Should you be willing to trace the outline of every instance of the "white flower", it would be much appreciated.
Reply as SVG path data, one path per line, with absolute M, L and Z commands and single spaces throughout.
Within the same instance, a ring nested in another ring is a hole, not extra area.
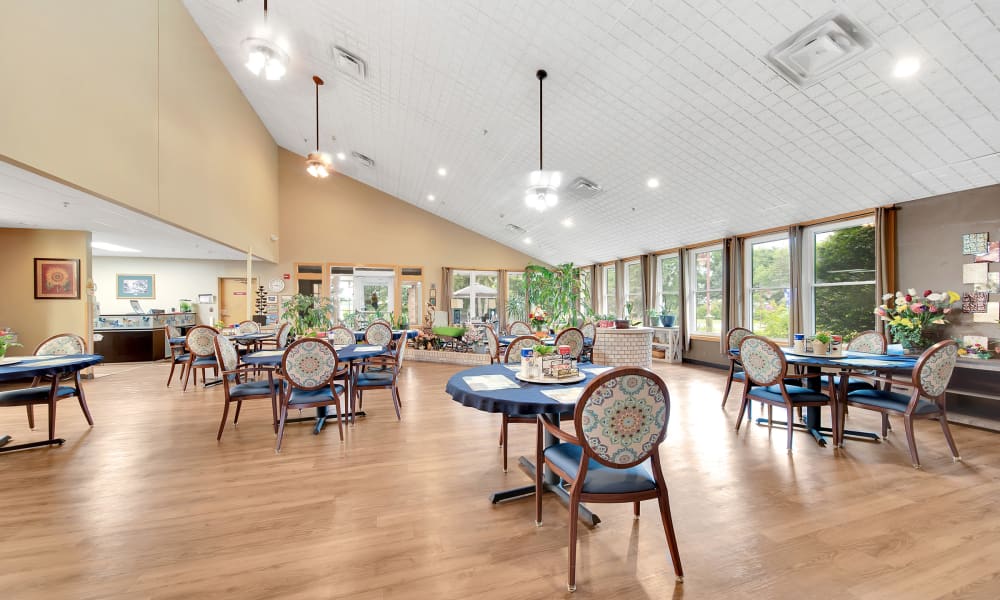
M 886 301 L 894 297 L 894 294 L 890 293 L 889 293 L 882 295 L 882 300 L 885 301 Z
M 906 293 L 912 296 L 916 296 L 918 295 L 916 290 L 912 288 L 909 288 Z
M 927 300 L 931 302 L 939 302 L 943 300 L 943 296 L 939 293 L 933 293 L 927 297 Z
M 903 292 L 899 291 L 897 291 L 895 295 L 896 297 L 900 298 L 904 297 L 905 294 Z

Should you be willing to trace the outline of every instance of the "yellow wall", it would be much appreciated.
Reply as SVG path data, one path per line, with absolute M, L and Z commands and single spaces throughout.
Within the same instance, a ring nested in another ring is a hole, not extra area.
M 0 156 L 119 204 L 144 212 L 238 249 L 253 248 L 253 253 L 268 260 L 277 260 L 278 245 L 270 240 L 278 219 L 277 146 L 179 0 L 104 0 L 94 3 L 65 0 L 28 1 L 0 0 L 0 51 L 11 60 L 0 60 L 0 77 L 5 91 L 0 95 Z
M 23 347 L 10 349 L 9 355 L 30 355 L 37 344 L 53 334 L 68 332 L 75 333 L 88 340 L 88 348 L 92 349 L 91 336 L 92 321 L 90 315 L 86 285 L 91 271 L 89 255 L 90 232 L 75 231 L 13 229 L 0 229 L 0 246 L 3 250 L 3 259 L 0 263 L 0 281 L 5 282 L 3 298 L 0 302 L 0 327 L 9 327 L 16 331 Z M 81 299 L 34 299 L 34 258 L 75 258 L 81 261 Z
M 398 265 L 423 267 L 425 302 L 431 282 L 435 283 L 440 291 L 441 267 L 453 267 L 520 270 L 527 264 L 540 262 L 526 255 L 350 178 L 336 174 L 321 180 L 307 175 L 304 166 L 304 158 L 284 150 L 279 150 L 279 170 L 281 217 L 280 243 L 282 259 L 278 265 L 254 265 L 264 285 L 270 277 L 291 272 L 292 277 L 284 294 L 295 294 L 294 262 L 334 262 L 363 265 Z

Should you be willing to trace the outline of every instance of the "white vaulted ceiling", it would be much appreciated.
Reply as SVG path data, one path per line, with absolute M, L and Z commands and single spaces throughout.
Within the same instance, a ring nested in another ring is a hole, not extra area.
M 853 0 L 841 3 L 876 35 L 879 47 L 863 60 L 803 91 L 787 82 L 761 60 L 768 50 L 836 5 L 822 0 L 522 1 L 272 0 L 267 24 L 257 0 L 185 0 L 186 6 L 280 146 L 303 155 L 313 148 L 313 73 L 329 82 L 321 91 L 321 149 L 348 154 L 347 162 L 335 161 L 340 172 L 545 261 L 589 263 L 896 202 L 1000 182 L 1000 0 Z M 564 182 L 583 175 L 606 189 L 594 199 L 581 199 L 563 190 L 559 207 L 540 215 L 523 206 L 527 173 L 538 165 L 536 69 L 545 67 L 545 166 L 564 172 Z M 243 66 L 242 39 L 262 34 L 283 44 L 290 56 L 289 73 L 278 83 L 255 78 Z M 338 45 L 368 61 L 368 80 L 357 81 L 336 70 L 331 52 Z M 897 56 L 918 55 L 924 66 L 912 79 L 895 79 L 891 73 Z M 349 157 L 353 150 L 375 159 L 375 168 L 363 167 Z M 510 222 L 525 228 L 533 244 L 504 228 Z M 645 186 L 651 176 L 661 180 L 657 190 Z M 568 216 L 575 224 L 570 230 L 559 224 Z M 448 167 L 447 178 L 436 175 L 439 166 Z

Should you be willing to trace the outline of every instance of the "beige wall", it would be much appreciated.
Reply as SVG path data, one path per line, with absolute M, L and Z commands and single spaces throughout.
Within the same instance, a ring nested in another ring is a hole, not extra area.
M 3 258 L 0 262 L 0 281 L 4 282 L 3 299 L 0 303 L 0 327 L 9 327 L 16 331 L 23 347 L 10 349 L 10 355 L 30 355 L 37 344 L 53 334 L 68 332 L 75 333 L 88 340 L 88 347 L 92 348 L 91 339 L 92 323 L 86 286 L 91 268 L 89 256 L 90 232 L 76 231 L 14 229 L 0 229 L 0 245 L 3 249 Z M 34 258 L 56 258 L 81 259 L 81 299 L 34 299 Z
M 335 174 L 322 181 L 306 174 L 303 157 L 279 149 L 279 174 L 281 205 L 280 264 L 259 266 L 263 284 L 270 277 L 290 272 L 293 278 L 284 294 L 294 293 L 294 262 L 334 262 L 365 265 L 399 265 L 423 267 L 425 302 L 430 283 L 435 283 L 440 291 L 441 267 L 522 269 L 526 264 L 538 261 L 526 255 L 350 178 Z
M 95 3 L 61 0 L 30 2 L 0 0 L 0 52 L 10 60 L 0 60 L 0 81 L 4 81 L 4 93 L 0 95 L 0 158 L 22 165 L 119 204 L 130 207 L 241 250 L 252 248 L 255 254 L 269 260 L 277 260 L 278 245 L 269 239 L 278 221 L 276 145 L 179 0 L 105 0 Z

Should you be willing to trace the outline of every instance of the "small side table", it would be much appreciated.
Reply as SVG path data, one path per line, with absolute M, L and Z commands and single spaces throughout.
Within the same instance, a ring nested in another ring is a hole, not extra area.
M 682 356 L 680 336 L 680 329 L 677 327 L 654 327 L 653 341 L 652 343 L 654 348 L 663 349 L 665 354 L 664 360 L 669 363 L 678 363 L 682 362 Z

